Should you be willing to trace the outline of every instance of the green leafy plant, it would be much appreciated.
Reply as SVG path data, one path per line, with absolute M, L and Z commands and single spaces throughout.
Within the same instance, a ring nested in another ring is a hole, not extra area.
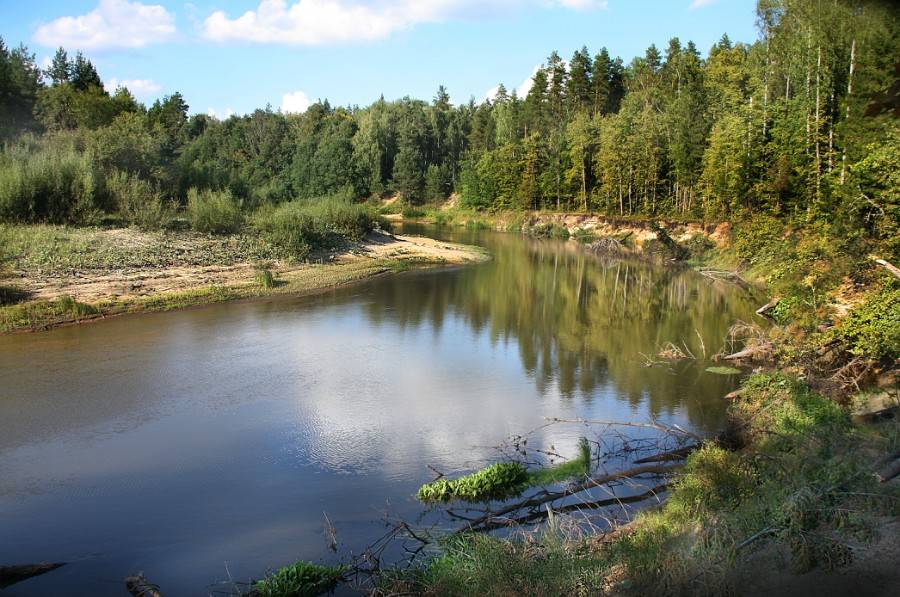
M 261 597 L 314 597 L 332 590 L 341 579 L 345 569 L 340 566 L 323 566 L 304 561 L 303 560 L 282 568 L 254 584 L 252 593 Z
M 446 502 L 458 499 L 473 502 L 479 502 L 510 497 L 517 494 L 526 487 L 529 480 L 528 472 L 523 464 L 513 461 L 492 464 L 468 475 L 455 479 L 440 479 L 424 485 L 418 490 L 417 497 L 422 502 Z

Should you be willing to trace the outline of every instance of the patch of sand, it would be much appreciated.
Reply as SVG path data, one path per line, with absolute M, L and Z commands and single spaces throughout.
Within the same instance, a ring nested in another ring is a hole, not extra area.
M 98 271 L 76 272 L 61 276 L 35 276 L 27 275 L 10 280 L 17 287 L 28 293 L 30 299 L 54 299 L 63 295 L 71 296 L 80 302 L 95 303 L 106 300 L 136 297 L 213 286 L 236 286 L 246 284 L 254 279 L 255 272 L 253 263 L 245 262 L 228 265 L 178 266 L 160 268 L 146 267 L 127 268 L 115 271 Z M 447 243 L 424 237 L 398 236 L 381 233 L 371 233 L 364 243 L 351 245 L 346 251 L 318 256 L 312 263 L 273 263 L 270 269 L 279 277 L 290 278 L 292 274 L 316 267 L 318 263 L 349 263 L 367 260 L 395 260 L 437 264 L 462 264 L 480 261 L 485 258 L 483 253 L 471 247 Z M 132 245 L 144 241 L 130 231 L 109 231 L 118 243 Z

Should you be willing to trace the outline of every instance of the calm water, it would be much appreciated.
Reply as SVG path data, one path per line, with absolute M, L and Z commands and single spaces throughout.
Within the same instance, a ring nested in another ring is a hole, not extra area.
M 240 581 L 300 558 L 329 562 L 363 547 L 384 531 L 380 519 L 385 512 L 411 519 L 420 511 L 413 497 L 416 487 L 433 477 L 426 463 L 450 473 L 480 465 L 497 454 L 492 447 L 511 434 L 527 432 L 551 416 L 647 421 L 652 416 L 711 434 L 722 421 L 723 397 L 737 380 L 704 372 L 707 363 L 684 362 L 671 369 L 642 367 L 642 355 L 669 341 L 684 342 L 700 355 L 700 333 L 709 352 L 717 351 L 731 322 L 752 317 L 755 303 L 734 287 L 714 284 L 696 274 L 599 259 L 563 242 L 527 240 L 515 235 L 443 231 L 444 237 L 488 247 L 495 259 L 479 266 L 403 273 L 318 296 L 226 304 L 179 312 L 119 318 L 93 325 L 0 338 L 0 564 L 67 561 L 69 566 L 9 588 L 3 595 L 90 595 L 123 593 L 122 577 L 142 571 L 170 595 L 207 594 L 209 584 L 231 575 Z M 550 427 L 536 440 L 574 453 L 575 432 Z M 330 555 L 323 532 L 323 511 L 336 527 L 341 553 Z

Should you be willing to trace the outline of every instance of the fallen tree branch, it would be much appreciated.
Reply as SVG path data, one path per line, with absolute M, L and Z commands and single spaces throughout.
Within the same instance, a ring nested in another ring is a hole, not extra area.
M 553 417 L 545 417 L 546 420 L 552 423 L 573 423 L 589 425 L 596 425 L 619 426 L 653 429 L 667 433 L 685 435 L 693 438 L 699 441 L 703 441 L 703 438 L 676 425 L 669 427 L 663 425 L 652 423 L 643 423 L 623 422 L 606 420 L 586 419 L 577 418 L 573 419 L 568 419 Z
M 664 452 L 640 459 L 634 461 L 634 464 L 643 464 L 659 462 L 664 462 L 684 460 L 689 455 L 701 447 L 701 444 L 692 444 L 692 445 Z
M 887 261 L 883 259 L 874 259 L 875 263 L 885 268 L 892 274 L 896 277 L 900 279 L 900 268 L 898 268 Z
M 489 531 L 508 526 L 519 526 L 536 522 L 549 517 L 552 511 L 553 515 L 588 509 L 597 509 L 611 506 L 637 503 L 655 498 L 659 500 L 659 495 L 669 488 L 669 483 L 663 483 L 639 494 L 621 497 L 606 498 L 592 501 L 569 504 L 553 509 L 539 509 L 526 515 L 512 518 L 494 518 L 486 522 L 481 527 L 469 529 L 480 532 Z
M 66 565 L 64 563 L 47 563 L 23 565 L 0 566 L 0 590 L 17 583 L 46 573 Z
M 591 477 L 582 482 L 570 485 L 562 490 L 553 492 L 545 491 L 520 502 L 505 507 L 495 512 L 489 512 L 466 525 L 463 530 L 476 530 L 490 521 L 498 517 L 503 517 L 514 512 L 544 505 L 614 481 L 633 478 L 644 475 L 666 476 L 682 468 L 680 464 L 663 466 L 653 464 L 640 466 L 610 474 Z

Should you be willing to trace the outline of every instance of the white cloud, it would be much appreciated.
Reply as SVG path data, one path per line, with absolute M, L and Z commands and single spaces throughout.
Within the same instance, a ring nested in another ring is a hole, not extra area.
M 530 75 L 524 79 L 520 85 L 515 90 L 519 99 L 524 99 L 533 86 L 533 77 L 543 65 L 536 65 L 532 70 Z M 485 96 L 489 100 L 493 101 L 498 91 L 499 86 L 495 86 L 488 90 Z
M 207 116 L 221 120 L 225 120 L 234 115 L 234 111 L 229 107 L 220 112 L 214 108 L 210 107 L 207 111 Z
M 707 6 L 711 5 L 717 2 L 717 0 L 692 0 L 689 6 L 689 10 L 693 10 Z
M 309 107 L 311 103 L 306 94 L 303 91 L 299 90 L 294 92 L 285 94 L 282 99 L 281 111 L 286 114 L 299 114 L 305 112 Z
M 114 77 L 107 80 L 104 86 L 108 92 L 112 92 L 120 86 L 126 87 L 137 99 L 144 99 L 154 97 L 161 91 L 161 86 L 155 82 L 149 79 L 126 79 L 120 80 Z
M 382 40 L 395 32 L 422 23 L 439 22 L 452 18 L 494 15 L 518 8 L 526 8 L 530 6 L 561 7 L 580 10 L 606 7 L 606 0 L 499 0 L 488 6 L 481 0 L 377 0 L 365 3 L 358 0 L 261 0 L 256 10 L 251 10 L 233 18 L 220 10 L 208 15 L 203 24 L 203 36 L 214 41 L 242 41 L 299 45 L 317 45 Z
M 35 34 L 35 40 L 45 46 L 61 46 L 82 49 L 124 48 L 136 48 L 170 39 L 174 36 L 176 29 L 173 15 L 160 5 L 150 5 L 124 0 L 100 0 L 96 8 L 87 14 L 79 16 L 64 16 L 39 26 Z

